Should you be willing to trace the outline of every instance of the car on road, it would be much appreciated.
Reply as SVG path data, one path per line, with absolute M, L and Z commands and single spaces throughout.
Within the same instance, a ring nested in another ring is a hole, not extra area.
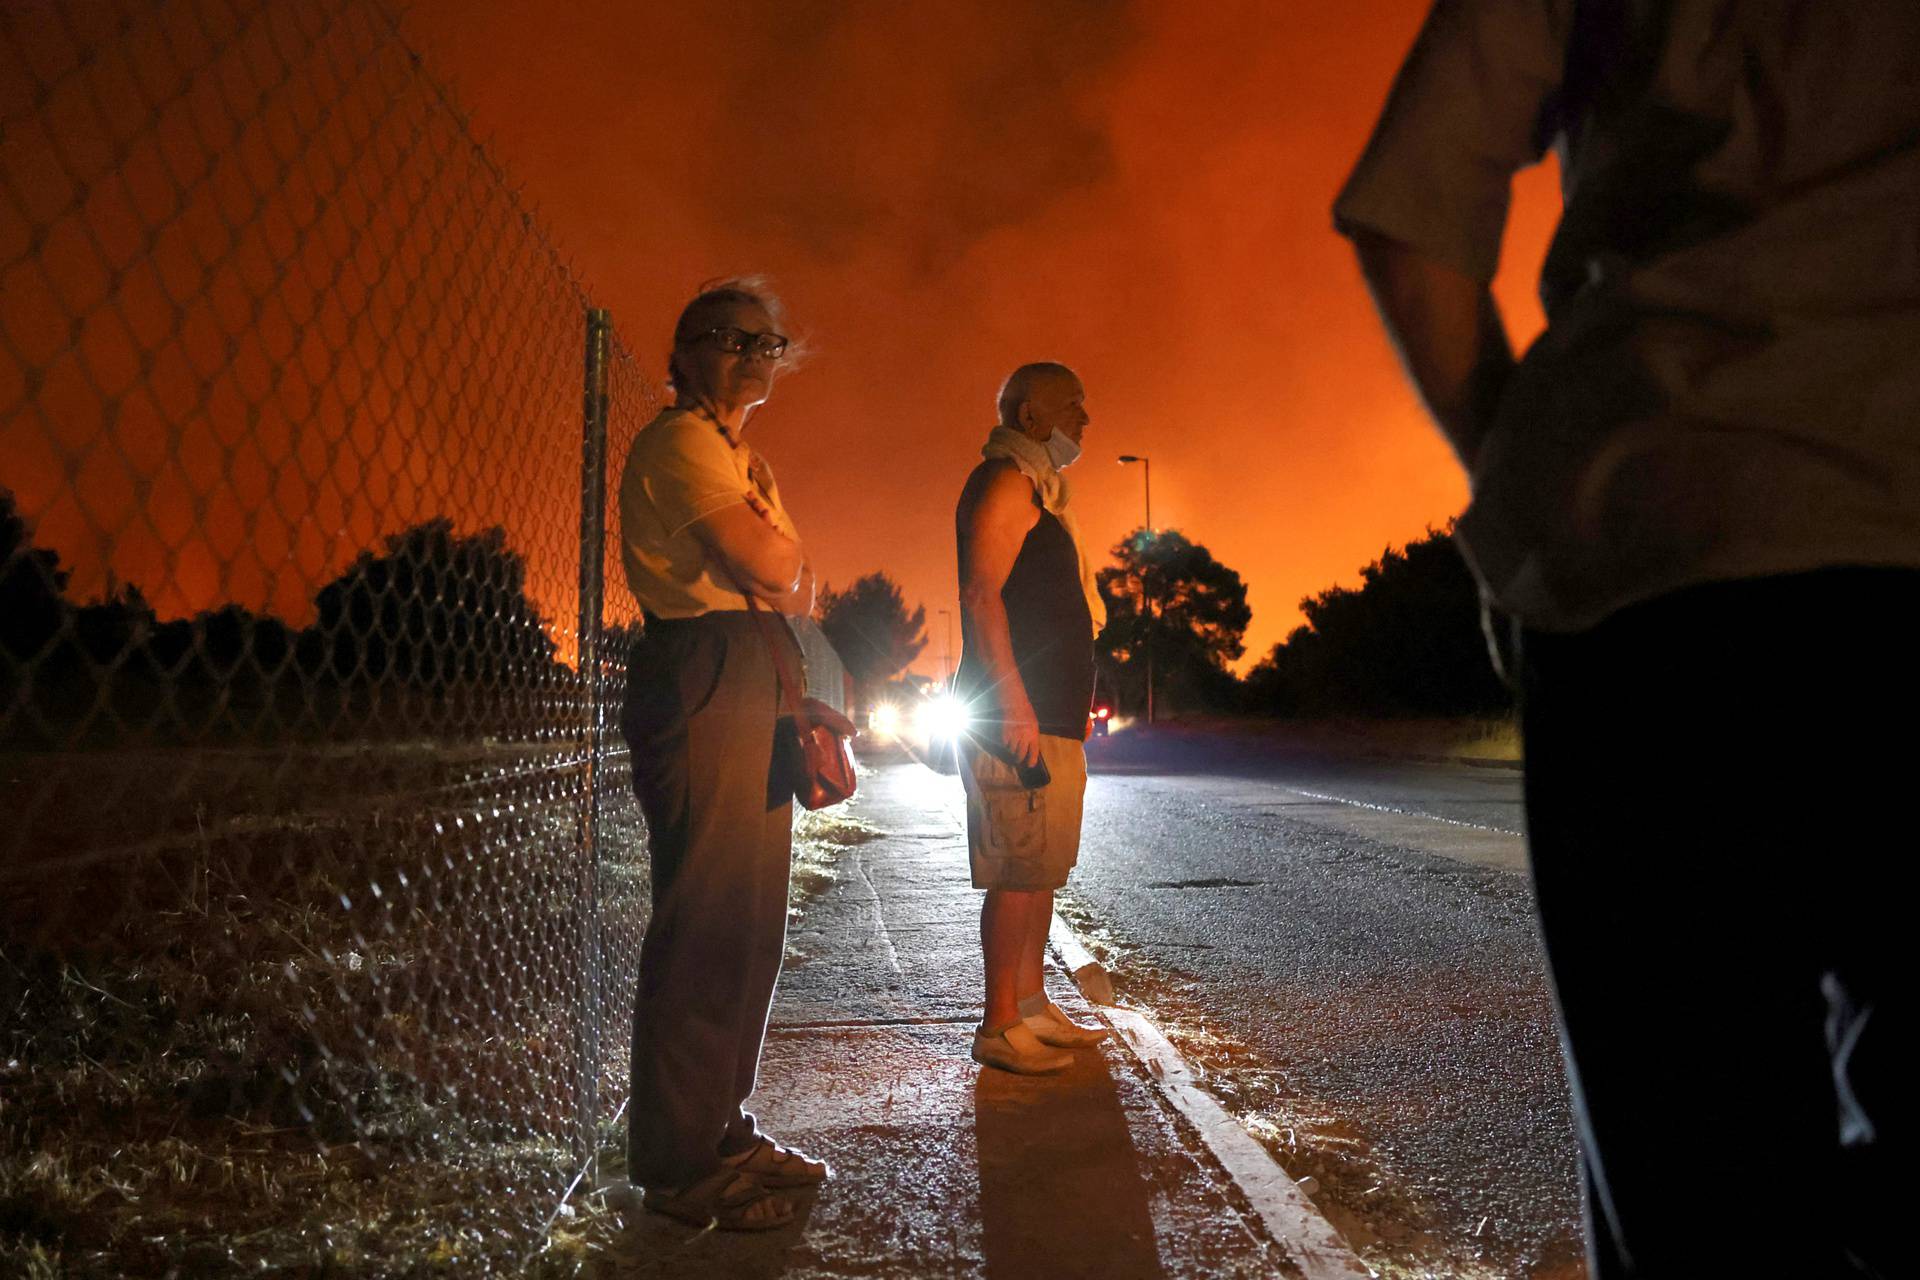
M 896 684 L 867 710 L 867 728 L 877 742 L 897 744 L 915 758 L 942 773 L 956 773 L 958 768 L 957 744 L 969 727 L 970 716 L 966 705 L 943 684 L 914 679 Z

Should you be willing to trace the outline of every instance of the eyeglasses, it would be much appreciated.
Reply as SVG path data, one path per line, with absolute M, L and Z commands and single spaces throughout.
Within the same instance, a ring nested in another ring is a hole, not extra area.
M 749 352 L 773 360 L 781 360 L 787 349 L 790 339 L 778 333 L 753 333 L 730 325 L 707 330 L 699 336 L 713 341 L 721 351 L 731 354 L 745 354 Z

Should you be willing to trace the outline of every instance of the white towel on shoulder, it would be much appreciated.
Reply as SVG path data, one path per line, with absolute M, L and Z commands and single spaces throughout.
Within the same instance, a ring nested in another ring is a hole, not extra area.
M 1106 621 L 1106 610 L 1096 582 L 1095 572 L 1073 515 L 1068 509 L 1070 490 L 1059 469 L 1054 466 L 1044 445 L 1005 425 L 995 425 L 981 451 L 984 458 L 1009 460 L 1032 482 L 1043 507 L 1060 521 L 1074 543 L 1078 557 L 1082 587 L 1092 619 L 1093 633 L 1097 636 Z

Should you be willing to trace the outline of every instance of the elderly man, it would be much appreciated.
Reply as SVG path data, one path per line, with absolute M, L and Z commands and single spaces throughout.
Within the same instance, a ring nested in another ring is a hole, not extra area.
M 986 891 L 980 922 L 987 988 L 984 1014 L 971 1053 L 981 1064 L 1030 1075 L 1060 1071 L 1073 1061 L 1064 1049 L 1097 1043 L 1107 1031 L 1075 1024 L 1044 995 L 1043 962 L 1054 898 L 1077 859 L 1087 767 L 1083 747 L 1094 684 L 1092 640 L 1105 616 L 1068 504 L 1068 489 L 1060 472 L 1078 456 L 1088 421 L 1080 379 L 1063 364 L 1023 365 L 1006 380 L 998 399 L 999 419 L 961 493 L 956 514 L 963 649 L 956 690 L 970 707 L 974 734 L 961 751 L 973 886 Z
M 1401 73 L 1375 135 L 1336 208 L 1411 375 L 1472 477 L 1473 503 L 1458 529 L 1486 590 L 1517 619 L 1532 865 L 1590 1191 L 1594 1277 L 1910 1275 L 1905 1196 L 1913 1150 L 1906 865 L 1914 840 L 1899 798 L 1912 786 L 1910 735 L 1920 704 L 1911 622 L 1920 593 L 1920 12 L 1912 1 L 1615 4 L 1544 0 L 1439 0 Z M 1548 331 L 1517 365 L 1490 293 L 1512 175 L 1551 142 L 1559 146 L 1568 200 L 1542 279 Z

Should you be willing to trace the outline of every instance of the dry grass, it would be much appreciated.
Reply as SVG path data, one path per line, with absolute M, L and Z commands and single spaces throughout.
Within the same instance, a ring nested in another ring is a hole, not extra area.
M 574 1177 L 580 1010 L 577 808 L 550 760 L 494 747 L 479 754 L 380 759 L 378 779 L 353 787 L 343 767 L 326 776 L 331 799 L 315 800 L 314 772 L 245 758 L 186 766 L 207 799 L 196 800 L 157 767 L 92 758 L 76 768 L 111 775 L 140 830 L 172 833 L 75 869 L 59 854 L 98 846 L 107 835 L 100 805 L 47 805 L 45 794 L 82 791 L 81 778 L 52 778 L 0 759 L 0 792 L 31 780 L 43 826 L 32 846 L 56 852 L 0 889 L 0 1275 L 69 1280 L 132 1276 L 277 1274 L 296 1277 L 469 1275 L 502 1270 L 552 1279 L 594 1272 L 619 1223 L 599 1195 L 579 1194 L 541 1234 Z M 617 1173 L 631 983 L 646 912 L 647 875 L 639 817 L 622 793 L 602 802 L 600 1123 L 601 1174 Z M 831 810 L 796 819 L 794 910 L 830 881 L 839 851 L 881 833 Z M 298 807 L 270 785 L 275 776 L 297 782 Z
M 817 811 L 797 810 L 795 818 L 790 916 L 799 916 L 806 902 L 832 882 L 836 875 L 835 866 L 841 850 L 879 838 L 886 833 L 877 828 L 831 808 Z
M 98 841 L 101 809 L 37 805 L 45 863 L 12 869 L 0 918 L 0 1274 L 63 1277 L 277 1274 L 300 1276 L 472 1274 L 523 1259 L 573 1176 L 581 1040 L 577 809 L 563 776 L 539 759 L 447 766 L 426 754 L 402 768 L 383 758 L 378 785 L 339 789 L 324 803 L 302 784 L 299 804 L 239 813 L 180 796 L 178 785 L 112 758 L 83 762 L 127 792 L 152 791 L 133 816 L 164 832 L 191 811 L 193 835 L 144 841 L 103 862 L 76 863 L 60 854 Z M 600 894 L 605 1022 L 616 1029 L 598 1055 L 604 1115 L 624 1088 L 625 1002 L 644 913 L 645 869 L 633 816 L 618 803 L 603 805 Z M 43 796 L 66 785 L 21 769 L 16 758 L 5 776 Z M 221 795 L 262 801 L 262 768 Z
M 1461 760 L 1485 763 L 1519 761 L 1520 743 L 1517 725 L 1511 717 L 1462 717 L 1421 719 L 1345 719 L 1326 722 L 1312 727 L 1332 741 L 1363 753 L 1403 758 Z

